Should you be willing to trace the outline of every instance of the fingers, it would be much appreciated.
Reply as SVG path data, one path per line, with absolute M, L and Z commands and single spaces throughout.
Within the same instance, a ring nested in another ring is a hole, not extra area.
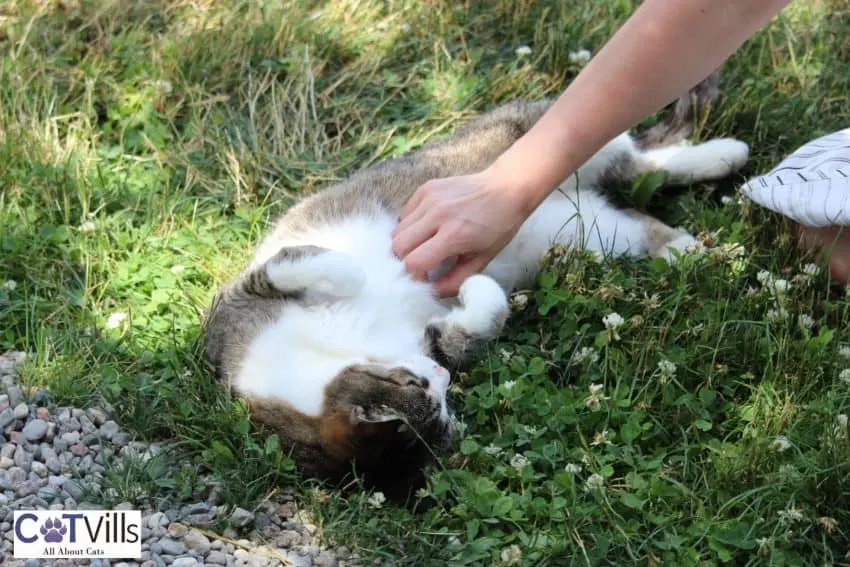
M 438 231 L 428 239 L 424 241 L 413 250 L 406 255 L 405 260 L 406 270 L 417 279 L 425 279 L 427 272 L 438 266 L 442 261 L 451 256 L 457 255 L 457 251 L 451 246 L 452 237 L 446 235 L 451 231 Z
M 404 206 L 401 211 L 400 218 L 403 220 L 419 207 L 420 204 L 427 195 L 430 190 L 429 188 L 432 182 L 429 181 L 418 188 L 413 195 Z
M 457 296 L 459 288 L 464 281 L 469 277 L 483 270 L 488 264 L 487 256 L 479 255 L 471 257 L 462 259 L 458 263 L 452 270 L 435 283 L 435 290 L 438 297 L 444 298 Z
M 399 258 L 405 259 L 411 251 L 415 250 L 428 240 L 435 236 L 437 232 L 437 227 L 426 217 L 418 220 L 418 222 L 413 222 L 406 226 L 399 225 L 393 236 L 392 243 L 392 252 Z

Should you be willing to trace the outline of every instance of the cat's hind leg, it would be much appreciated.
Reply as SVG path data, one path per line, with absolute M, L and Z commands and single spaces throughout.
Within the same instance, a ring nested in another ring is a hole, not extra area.
M 676 259 L 675 254 L 691 250 L 696 246 L 698 241 L 690 234 L 682 229 L 672 227 L 654 217 L 636 210 L 627 210 L 627 214 L 638 221 L 642 226 L 643 242 L 646 253 L 653 257 L 661 257 L 672 263 Z
M 695 182 L 721 179 L 739 170 L 746 162 L 749 156 L 749 148 L 746 143 L 730 138 L 721 138 L 694 145 L 683 143 L 640 151 L 635 158 L 639 171 L 649 171 L 664 170 L 668 172 L 667 183 L 677 185 Z
M 462 368 L 472 363 L 486 344 L 494 339 L 500 334 L 509 313 L 509 307 L 506 294 L 496 281 L 488 276 L 478 274 L 470 277 L 460 286 L 458 299 L 461 304 L 454 308 L 446 315 L 430 322 L 425 330 L 424 343 L 425 350 L 431 358 L 443 365 L 452 369 Z

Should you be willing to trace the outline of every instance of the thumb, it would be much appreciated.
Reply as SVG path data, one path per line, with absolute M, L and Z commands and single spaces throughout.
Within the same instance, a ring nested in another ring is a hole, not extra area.
M 469 277 L 479 272 L 485 268 L 489 262 L 488 257 L 484 255 L 479 255 L 463 257 L 458 262 L 449 272 L 435 283 L 435 289 L 438 296 L 442 298 L 453 297 L 457 296 L 459 288 L 464 281 Z

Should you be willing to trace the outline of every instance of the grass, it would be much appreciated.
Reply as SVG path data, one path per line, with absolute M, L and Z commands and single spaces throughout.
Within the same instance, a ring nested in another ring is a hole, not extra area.
M 432 477 L 428 492 L 440 505 L 418 517 L 358 495 L 346 499 L 299 476 L 277 446 L 250 427 L 244 409 L 217 389 L 197 347 L 200 317 L 216 285 L 238 271 L 269 217 L 302 196 L 377 160 L 389 158 L 451 131 L 477 112 L 513 98 L 556 95 L 579 69 L 568 54 L 583 47 L 596 51 L 634 8 L 627 0 L 555 2 L 325 2 L 12 0 L 0 6 L 0 277 L 6 283 L 0 291 L 0 350 L 19 349 L 32 353 L 22 375 L 27 384 L 47 387 L 55 404 L 107 404 L 140 439 L 174 441 L 160 457 L 112 472 L 107 500 L 146 501 L 161 508 L 200 496 L 215 481 L 227 503 L 252 506 L 281 486 L 294 486 L 330 541 L 356 549 L 363 557 L 410 565 L 850 564 L 850 444 L 845 417 L 850 411 L 850 387 L 842 347 L 850 344 L 847 296 L 824 272 L 807 276 L 800 267 L 812 261 L 793 249 L 784 221 L 752 206 L 722 202 L 746 176 L 765 171 L 800 144 L 849 124 L 850 1 L 799 1 L 740 50 L 724 68 L 724 101 L 712 113 L 701 136 L 732 135 L 752 144 L 753 157 L 743 174 L 726 183 L 655 195 L 648 206 L 717 246 L 711 255 L 687 258 L 676 268 L 647 260 L 598 264 L 588 258 L 554 253 L 539 285 L 519 300 L 511 329 L 476 370 L 456 378 L 453 403 L 462 424 L 457 450 Z M 611 312 L 623 316 L 618 341 L 602 322 Z M 790 290 L 776 295 L 775 278 L 791 281 Z M 521 44 L 533 48 L 530 57 L 514 53 Z

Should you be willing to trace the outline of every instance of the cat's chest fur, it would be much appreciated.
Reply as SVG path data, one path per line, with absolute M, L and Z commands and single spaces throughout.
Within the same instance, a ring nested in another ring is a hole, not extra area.
M 347 254 L 361 269 L 366 279 L 353 296 L 329 300 L 316 291 L 303 302 L 289 302 L 283 305 L 275 321 L 260 332 L 251 345 L 237 381 L 241 389 L 257 395 L 279 397 L 303 413 L 314 416 L 321 413 L 324 387 L 344 368 L 352 364 L 376 361 L 392 364 L 405 361 L 421 353 L 422 333 L 429 321 L 449 311 L 433 296 L 429 284 L 413 280 L 406 272 L 402 262 L 391 251 L 391 235 L 396 222 L 388 215 L 371 214 L 352 218 L 301 234 L 279 244 L 286 246 L 312 245 Z

